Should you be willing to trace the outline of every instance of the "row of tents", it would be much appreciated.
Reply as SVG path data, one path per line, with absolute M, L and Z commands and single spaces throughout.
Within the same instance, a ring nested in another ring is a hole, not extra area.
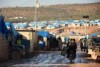
M 60 28 L 58 27 L 65 26 L 72 26 L 70 27 L 75 26 L 82 26 L 88 24 L 86 25 L 91 26 L 96 25 L 100 26 L 100 20 L 95 20 L 87 21 L 87 22 L 86 24 L 86 21 L 82 20 L 71 20 L 65 21 L 61 21 L 55 20 L 57 21 L 48 21 L 34 22 L 29 22 L 31 23 L 26 22 L 14 23 L 13 24 L 15 28 L 22 28 L 23 29 L 28 27 L 40 29 L 44 28 L 49 29 Z

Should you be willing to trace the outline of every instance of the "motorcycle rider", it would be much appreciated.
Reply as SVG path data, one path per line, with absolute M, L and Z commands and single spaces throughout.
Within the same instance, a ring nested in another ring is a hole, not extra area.
M 71 53 L 69 52 L 72 51 L 73 51 L 75 59 L 76 57 L 76 53 L 77 45 L 75 39 L 70 39 L 70 41 L 67 45 L 68 49 L 67 53 L 67 57 L 68 59 Z

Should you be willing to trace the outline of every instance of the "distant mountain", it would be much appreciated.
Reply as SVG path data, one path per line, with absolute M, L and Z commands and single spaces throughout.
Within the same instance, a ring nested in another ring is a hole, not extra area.
M 80 19 L 84 18 L 81 16 L 88 15 L 89 17 L 89 19 L 100 19 L 100 2 L 96 3 L 82 4 L 61 4 L 46 6 L 42 6 L 39 8 L 38 9 L 37 18 L 39 21 L 42 20 L 61 20 L 76 19 Z M 23 20 L 19 19 L 20 21 L 24 21 L 28 20 L 26 21 L 33 21 L 34 19 L 35 12 L 35 8 L 33 7 L 16 7 L 14 8 L 0 8 L 2 10 L 2 14 L 5 16 L 6 20 L 9 20 L 9 18 L 18 17 L 26 17 L 26 20 L 25 19 Z M 10 20 L 13 21 L 15 20 Z

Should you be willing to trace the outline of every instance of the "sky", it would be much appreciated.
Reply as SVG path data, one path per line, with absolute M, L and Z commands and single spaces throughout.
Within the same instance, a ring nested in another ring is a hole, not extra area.
M 7 7 L 17 7 L 15 6 L 24 7 L 33 7 L 35 3 L 35 0 L 0 0 L 0 8 Z M 61 4 L 67 4 L 80 3 L 87 3 L 100 2 L 100 0 L 39 0 L 41 6 L 42 5 L 48 5 Z

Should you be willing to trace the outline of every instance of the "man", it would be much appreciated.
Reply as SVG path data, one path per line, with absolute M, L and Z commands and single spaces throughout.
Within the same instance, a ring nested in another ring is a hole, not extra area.
M 75 41 L 75 39 L 71 39 L 68 45 L 67 44 L 68 50 L 67 54 L 68 53 L 67 57 L 68 59 L 71 53 L 69 52 L 72 51 L 74 52 L 74 56 L 76 59 L 76 53 L 77 45 Z
M 86 52 L 87 46 L 86 44 L 86 40 L 83 40 L 83 51 Z
M 80 40 L 80 46 L 82 52 L 83 50 L 83 43 L 81 38 Z

